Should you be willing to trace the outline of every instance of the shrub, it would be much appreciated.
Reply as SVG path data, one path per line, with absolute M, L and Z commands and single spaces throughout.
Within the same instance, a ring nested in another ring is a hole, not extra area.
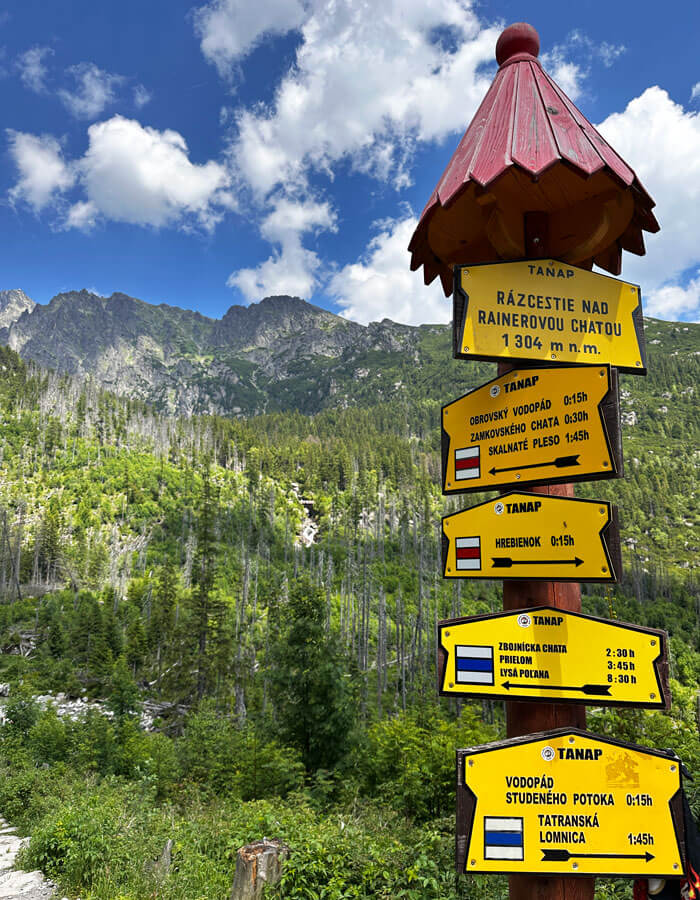
M 211 793 L 218 795 L 231 793 L 245 800 L 273 796 L 285 796 L 303 785 L 303 768 L 298 751 L 271 740 L 264 740 L 253 727 L 237 729 L 230 720 L 219 716 L 212 704 L 204 703 L 199 710 L 188 718 L 184 737 L 179 742 L 178 749 L 184 775 L 202 785 Z
M 397 810 L 420 821 L 424 821 L 451 813 L 454 807 L 455 775 L 455 753 L 458 746 L 472 746 L 494 739 L 496 735 L 494 728 L 481 722 L 474 707 L 466 707 L 457 721 L 448 721 L 440 717 L 438 710 L 423 713 L 411 711 L 375 724 L 368 731 L 365 746 L 355 754 L 355 763 L 359 773 L 361 790 L 366 795 L 380 798 Z
M 3 817 L 24 829 L 28 828 L 60 803 L 62 797 L 71 790 L 71 784 L 64 771 L 58 768 L 47 769 L 30 766 L 18 766 L 17 761 L 5 766 L 4 771 L 0 770 L 0 807 Z
M 49 708 L 39 716 L 29 732 L 27 740 L 30 751 L 36 765 L 48 764 L 65 760 L 68 752 L 68 736 L 65 723 L 57 715 L 53 708 Z
M 38 706 L 32 697 L 19 691 L 18 693 L 9 700 L 5 709 L 5 717 L 6 721 L 4 728 L 16 734 L 26 736 L 37 720 L 40 711 Z
M 78 795 L 44 818 L 33 833 L 31 843 L 23 858 L 23 864 L 42 869 L 50 878 L 58 878 L 78 889 L 87 888 L 106 865 L 128 868 L 130 861 L 130 843 L 135 837 L 128 833 L 134 824 L 122 794 L 105 787 L 96 790 L 94 786 L 82 796 Z

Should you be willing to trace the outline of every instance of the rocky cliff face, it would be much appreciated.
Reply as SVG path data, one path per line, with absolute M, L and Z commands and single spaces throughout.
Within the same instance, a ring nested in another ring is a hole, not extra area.
M 269 297 L 249 307 L 232 306 L 220 321 L 168 305 L 154 306 L 121 293 L 106 298 L 84 291 L 59 294 L 44 306 L 34 304 L 28 299 L 21 315 L 10 314 L 0 322 L 0 341 L 37 364 L 70 374 L 91 375 L 107 389 L 151 402 L 166 412 L 183 414 L 206 413 L 229 415 L 247 415 L 292 406 L 312 413 L 337 391 L 337 383 L 349 377 L 367 353 L 415 358 L 419 329 L 398 325 L 387 320 L 364 327 L 292 296 Z M 12 310 L 19 311 L 18 291 L 2 292 L 0 296 L 13 295 Z
M 15 322 L 16 322 L 25 311 L 31 312 L 37 304 L 22 291 L 17 289 L 0 291 L 0 329 L 8 328 Z

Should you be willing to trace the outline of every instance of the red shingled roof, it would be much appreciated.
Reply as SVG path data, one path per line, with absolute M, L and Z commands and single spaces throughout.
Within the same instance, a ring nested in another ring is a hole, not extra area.
M 521 22 L 503 31 L 495 50 L 500 69 L 426 206 L 409 246 L 413 271 L 423 265 L 426 285 L 439 275 L 447 297 L 452 293 L 452 266 L 457 263 L 477 263 L 526 255 L 521 239 L 523 213 L 542 209 L 550 214 L 551 255 L 582 266 L 594 263 L 616 275 L 620 272 L 622 248 L 642 256 L 645 251 L 642 231 L 656 232 L 660 228 L 651 210 L 655 205 L 633 172 L 543 69 L 537 57 L 540 40 L 532 27 Z

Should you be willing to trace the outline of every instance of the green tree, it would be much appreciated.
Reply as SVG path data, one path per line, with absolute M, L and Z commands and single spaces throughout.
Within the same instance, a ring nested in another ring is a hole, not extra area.
M 119 656 L 123 649 L 123 639 L 121 629 L 118 621 L 115 615 L 112 603 L 105 603 L 103 611 L 103 621 L 104 639 L 109 649 L 115 658 Z
M 269 676 L 279 732 L 282 740 L 295 746 L 300 750 L 307 771 L 332 767 L 349 749 L 353 720 L 353 712 L 345 662 L 333 637 L 325 634 L 325 597 L 322 588 L 315 586 L 308 575 L 304 574 L 290 583 L 288 604 L 281 607 L 282 625 L 280 638 L 271 649 Z
M 142 665 L 146 655 L 146 636 L 142 621 L 138 614 L 134 614 L 131 619 L 127 627 L 125 647 L 126 657 L 135 675 Z
M 139 690 L 124 656 L 120 656 L 113 665 L 109 686 L 108 705 L 118 720 L 135 715 L 140 707 L 140 697 Z
M 208 666 L 207 653 L 212 623 L 213 603 L 212 597 L 216 575 L 217 562 L 216 557 L 216 520 L 218 505 L 211 479 L 210 460 L 205 458 L 202 476 L 202 490 L 197 528 L 197 545 L 192 574 L 193 589 L 192 596 L 195 629 L 197 668 L 197 696 L 200 701 L 206 692 L 208 681 Z
M 52 609 L 48 630 L 48 645 L 51 656 L 55 659 L 60 659 L 63 655 L 65 651 L 65 639 L 61 622 L 61 616 L 60 609 Z
M 178 590 L 178 576 L 177 571 L 172 561 L 168 560 L 157 572 L 155 587 L 153 592 L 151 612 L 148 630 L 148 641 L 151 648 L 156 650 L 157 659 L 160 665 L 162 647 L 167 640 L 173 626 Z

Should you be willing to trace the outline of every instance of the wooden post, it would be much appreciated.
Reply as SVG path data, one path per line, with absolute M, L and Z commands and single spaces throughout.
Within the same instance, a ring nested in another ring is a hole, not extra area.
M 584 705 L 518 701 L 506 703 L 507 737 L 514 737 L 565 726 L 586 729 L 586 711 Z M 581 612 L 581 584 L 565 582 L 505 581 L 503 592 L 503 609 L 507 611 L 543 605 L 549 605 L 572 612 Z M 564 878 L 518 875 L 510 875 L 509 880 L 509 895 L 512 900 L 593 900 L 595 885 L 594 878 Z M 543 258 L 549 255 L 548 215 L 541 212 L 531 212 L 524 215 L 526 258 Z M 574 497 L 574 487 L 572 483 L 553 485 L 544 485 L 528 489 L 531 493 L 553 496 Z M 515 367 L 509 363 L 498 362 L 498 375 L 504 374 Z
M 531 25 L 521 22 L 508 26 L 498 39 L 495 55 L 500 69 L 427 203 L 409 245 L 412 270 L 422 267 L 426 285 L 440 277 L 446 297 L 452 293 L 454 266 L 552 257 L 578 267 L 598 266 L 616 276 L 620 273 L 623 250 L 644 254 L 643 233 L 660 230 L 652 211 L 654 203 L 624 160 L 610 146 L 542 68 L 538 59 L 540 38 Z M 505 702 L 509 738 L 559 727 L 585 728 L 585 708 L 575 703 Z M 581 597 L 579 584 L 507 580 L 504 586 L 504 610 L 509 611 L 546 604 L 573 612 L 580 611 Z M 594 878 L 520 876 L 510 877 L 510 896 L 516 900 L 594 900 Z M 573 485 L 546 485 L 530 490 L 541 495 L 573 497 Z M 479 356 L 473 348 L 455 349 L 455 357 Z M 499 362 L 499 375 L 510 371 L 514 366 Z

